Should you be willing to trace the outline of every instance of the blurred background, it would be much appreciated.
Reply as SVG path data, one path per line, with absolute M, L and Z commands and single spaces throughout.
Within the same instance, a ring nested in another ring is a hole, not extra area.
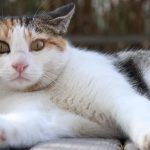
M 95 49 L 99 51 L 112 52 L 119 51 L 123 49 L 142 49 L 140 48 L 146 49 L 150 48 L 150 0 L 0 0 L 0 15 L 4 16 L 9 15 L 37 14 L 40 13 L 47 12 L 62 5 L 66 4 L 73 1 L 77 6 L 75 15 L 74 16 L 69 29 L 69 33 L 67 34 L 67 38 L 69 38 L 71 42 L 77 46 L 87 47 L 90 49 Z

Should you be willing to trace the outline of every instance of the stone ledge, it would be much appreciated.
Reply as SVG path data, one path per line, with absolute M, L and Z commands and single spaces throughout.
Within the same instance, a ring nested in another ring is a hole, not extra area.
M 33 150 L 121 150 L 123 149 L 121 144 L 118 140 L 106 139 L 100 139 L 88 138 L 84 139 L 80 138 L 69 138 L 67 139 L 63 139 L 55 140 L 45 143 L 40 144 L 30 149 Z
M 132 142 L 128 141 L 127 141 L 124 146 L 124 150 L 139 150 Z
M 115 139 L 111 139 L 93 138 L 68 138 L 66 139 L 62 139 L 54 140 L 47 142 L 39 144 L 31 148 L 30 150 L 134 150 L 138 150 L 133 143 L 129 141 L 125 142 L 125 143 L 124 147 L 119 141 L 120 140 Z M 4 150 L 14 150 L 16 149 L 11 149 L 7 148 L 9 149 L 1 149 Z M 28 150 L 30 149 L 17 149 L 20 150 Z

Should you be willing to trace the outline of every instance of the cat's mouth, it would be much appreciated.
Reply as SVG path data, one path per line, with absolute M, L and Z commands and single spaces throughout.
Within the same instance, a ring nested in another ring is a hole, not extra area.
M 30 80 L 22 76 L 18 76 L 11 80 L 12 82 L 17 81 L 22 82 L 23 81 L 30 82 Z

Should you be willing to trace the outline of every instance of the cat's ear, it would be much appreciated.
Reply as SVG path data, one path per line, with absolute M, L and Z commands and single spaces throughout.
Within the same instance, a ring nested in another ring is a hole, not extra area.
M 59 8 L 58 8 L 49 14 L 51 15 L 53 15 L 51 16 L 55 18 L 51 20 L 50 23 L 54 25 L 58 30 L 58 31 L 62 33 L 66 33 L 69 25 L 70 23 L 70 21 L 74 13 L 75 9 L 75 5 L 74 3 L 70 3 L 70 4 L 63 6 Z
M 74 3 L 70 3 L 70 4 L 65 5 L 51 12 L 47 13 L 43 15 L 39 15 L 37 19 L 35 18 L 36 22 L 35 20 L 36 27 L 37 26 L 41 29 L 43 28 L 44 31 L 44 27 L 47 31 L 50 30 L 52 31 L 50 32 L 56 32 L 56 34 L 64 34 L 66 33 L 71 19 L 74 13 L 75 9 L 75 5 Z

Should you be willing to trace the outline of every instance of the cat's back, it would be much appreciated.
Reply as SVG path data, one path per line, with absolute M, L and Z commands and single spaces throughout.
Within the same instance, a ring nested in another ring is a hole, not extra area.
M 146 67 L 147 64 L 150 64 L 150 51 L 148 50 L 140 50 L 134 51 L 136 50 L 131 50 L 129 51 L 125 51 L 117 53 L 117 57 L 118 57 L 120 61 L 125 62 L 133 60 L 132 61 L 136 64 L 134 65 L 138 65 L 140 68 L 141 66 L 139 65 L 143 65 L 142 66 L 142 69 L 144 65 Z
M 126 51 L 120 52 L 115 55 L 116 59 L 115 64 L 116 68 L 124 75 L 127 77 L 130 83 L 136 90 L 142 94 L 147 95 L 149 98 L 150 96 L 150 51 L 146 50 L 139 50 L 135 51 L 131 50 L 130 51 Z

